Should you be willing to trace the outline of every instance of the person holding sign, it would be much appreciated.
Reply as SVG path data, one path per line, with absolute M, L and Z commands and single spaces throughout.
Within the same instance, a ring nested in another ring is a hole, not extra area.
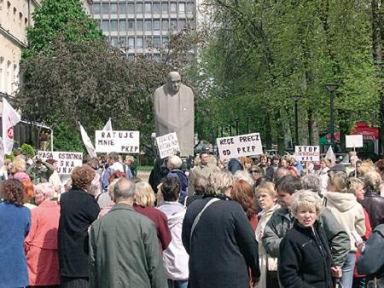
M 153 104 L 157 136 L 162 136 L 176 131 L 181 151 L 181 155 L 186 157 L 193 155 L 194 149 L 194 95 L 192 89 L 181 83 L 181 77 L 178 72 L 172 71 L 168 75 L 166 84 L 156 89 L 153 96 Z

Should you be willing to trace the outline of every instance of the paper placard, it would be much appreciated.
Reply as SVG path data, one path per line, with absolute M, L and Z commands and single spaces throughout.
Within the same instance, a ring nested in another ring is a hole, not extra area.
M 358 148 L 363 147 L 363 135 L 346 135 L 346 148 Z
M 139 146 L 140 142 L 140 131 L 111 131 L 95 130 L 95 146 L 96 152 L 103 153 L 109 153 L 113 152 L 120 153 L 127 153 L 131 154 L 140 152 Z
M 176 132 L 174 132 L 158 137 L 156 137 L 156 140 L 159 152 L 160 158 L 163 159 L 170 156 L 174 155 L 178 152 L 180 152 L 180 149 Z
M 296 161 L 306 162 L 313 161 L 315 162 L 320 161 L 320 147 L 318 146 L 295 146 L 295 157 Z
M 36 155 L 44 161 L 45 161 L 49 159 L 53 159 L 57 161 L 58 169 L 57 167 L 57 172 L 61 175 L 71 174 L 72 171 L 74 167 L 82 166 L 83 158 L 83 153 L 79 152 L 60 152 L 56 151 L 52 152 L 48 151 L 38 151 Z
M 263 154 L 262 144 L 261 139 L 259 133 L 250 133 L 252 134 L 247 134 L 229 137 L 217 138 L 217 145 L 220 159 L 224 159 L 237 158 L 245 156 L 251 156 Z

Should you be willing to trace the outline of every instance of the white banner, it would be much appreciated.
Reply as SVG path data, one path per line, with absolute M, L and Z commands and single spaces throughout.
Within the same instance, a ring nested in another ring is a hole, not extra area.
M 178 152 L 180 152 L 180 149 L 178 141 L 177 135 L 174 131 L 174 133 L 167 134 L 159 137 L 156 137 L 156 140 L 159 152 L 160 158 L 163 159 L 170 156 L 174 155 Z
M 346 148 L 358 148 L 363 147 L 363 135 L 346 135 Z
M 74 167 L 82 166 L 83 158 L 83 153 L 79 152 L 62 152 L 56 151 L 52 152 L 48 151 L 38 151 L 37 156 L 43 160 L 44 161 L 48 160 L 49 159 L 53 159 L 57 161 L 58 166 L 57 170 L 60 175 L 71 174 L 72 171 Z
M 105 131 L 110 131 L 114 130 L 112 128 L 111 118 L 109 118 L 109 119 L 105 125 L 102 130 Z
M 101 153 L 109 153 L 113 152 L 122 153 L 140 153 L 139 145 L 140 146 L 140 131 L 111 131 L 95 130 L 95 144 L 96 152 Z
M 2 133 L 4 152 L 5 155 L 8 155 L 12 153 L 12 151 L 14 143 L 14 127 L 19 121 L 20 123 L 21 118 L 20 114 L 16 112 L 16 110 L 9 104 L 5 98 L 2 99 L 3 102 L 2 121 Z
M 96 154 L 94 146 L 87 133 L 83 127 L 79 121 L 79 123 L 82 140 L 84 144 L 89 155 L 93 158 L 97 158 L 97 154 Z
M 224 159 L 237 158 L 244 156 L 251 156 L 263 154 L 262 144 L 259 133 L 250 133 L 252 134 L 247 134 L 229 137 L 217 138 L 217 143 L 219 154 L 220 159 Z
M 320 161 L 320 147 L 318 146 L 295 146 L 295 159 L 298 161 L 304 162 L 308 162 L 312 161 L 316 162 Z

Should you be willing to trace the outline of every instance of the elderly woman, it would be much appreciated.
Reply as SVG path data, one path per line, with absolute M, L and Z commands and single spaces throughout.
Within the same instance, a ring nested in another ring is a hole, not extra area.
M 350 238 L 350 251 L 344 264 L 342 267 L 342 276 L 341 281 L 342 287 L 348 288 L 352 287 L 353 277 L 353 272 L 355 264 L 355 254 L 357 249 L 355 244 L 357 239 L 355 237 L 363 237 L 366 231 L 364 210 L 362 206 L 358 203 L 354 194 L 349 193 L 348 186 L 349 181 L 346 173 L 342 172 L 330 173 L 327 191 L 325 195 L 327 199 L 327 208 L 331 210 L 332 213 L 343 228 L 348 234 Z
M 28 286 L 28 277 L 27 266 L 24 251 L 24 239 L 30 228 L 30 210 L 23 206 L 23 187 L 20 181 L 15 179 L 10 179 L 2 182 L 0 193 L 0 197 L 3 201 L 0 201 L 0 258 L 0 287 L 24 287 Z
M 62 194 L 60 200 L 61 212 L 59 224 L 59 255 L 61 279 L 61 287 L 88 287 L 89 283 L 88 264 L 88 228 L 97 217 L 99 213 L 100 209 L 94 197 L 91 193 L 92 182 L 95 176 L 96 171 L 86 164 L 82 166 L 74 168 L 71 175 L 72 187 L 68 192 Z
M 135 211 L 147 217 L 152 220 L 156 227 L 159 240 L 162 250 L 166 250 L 171 240 L 171 233 L 168 227 L 167 216 L 162 212 L 154 207 L 155 200 L 156 198 L 150 184 L 146 182 L 139 182 L 135 185 L 134 206 Z
M 241 205 L 229 198 L 234 180 L 232 175 L 227 172 L 220 171 L 210 175 L 209 182 L 206 193 L 207 195 L 201 199 L 196 199 L 189 205 L 183 222 L 182 235 L 183 244 L 190 257 L 189 265 L 190 271 L 189 283 L 190 287 L 198 287 L 203 288 L 207 287 L 234 288 L 239 288 L 248 287 L 250 281 L 249 270 L 250 268 L 253 280 L 257 280 L 260 274 L 259 270 L 257 244 L 252 228 Z
M 287 232 L 280 245 L 278 269 L 279 277 L 282 287 L 287 288 L 305 287 L 320 288 L 329 288 L 333 287 L 331 272 L 331 256 L 324 230 L 317 220 L 319 216 L 322 206 L 322 201 L 319 196 L 311 191 L 305 190 L 301 190 L 293 194 L 290 208 L 295 218 L 293 228 Z
M 49 183 L 41 183 L 36 185 L 35 190 L 35 203 L 39 206 L 31 211 L 31 228 L 29 233 L 25 240 L 25 248 L 27 261 L 30 286 L 43 286 L 60 285 L 58 253 L 58 244 L 57 233 L 60 215 L 60 207 L 57 202 L 51 200 L 55 195 L 55 190 L 53 185 Z
M 375 171 L 371 171 L 366 173 L 364 177 L 365 189 L 366 192 L 364 198 L 361 203 L 366 210 L 370 218 L 370 222 L 373 229 L 377 226 L 384 223 L 384 198 L 380 196 L 380 186 L 382 182 L 381 175 Z
M 256 196 L 259 207 L 263 210 L 259 214 L 259 221 L 255 231 L 256 239 L 259 244 L 258 246 L 259 252 L 260 266 L 261 274 L 259 284 L 259 288 L 274 287 L 279 287 L 277 279 L 277 258 L 273 258 L 268 256 L 262 244 L 262 239 L 264 232 L 264 228 L 274 212 L 281 206 L 277 204 L 277 194 L 274 183 L 265 181 L 261 183 L 256 189 Z

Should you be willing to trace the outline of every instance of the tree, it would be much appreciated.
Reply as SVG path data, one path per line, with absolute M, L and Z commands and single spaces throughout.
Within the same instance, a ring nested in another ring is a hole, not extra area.
M 27 30 L 28 47 L 23 50 L 23 58 L 28 58 L 42 51 L 48 52 L 53 49 L 54 42 L 59 34 L 64 38 L 64 40 L 71 43 L 99 39 L 103 37 L 101 31 L 97 26 L 96 22 L 90 18 L 85 12 L 80 1 L 81 0 L 67 0 L 63 1 L 51 0 L 43 0 L 41 4 L 34 12 L 33 17 L 34 25 Z

